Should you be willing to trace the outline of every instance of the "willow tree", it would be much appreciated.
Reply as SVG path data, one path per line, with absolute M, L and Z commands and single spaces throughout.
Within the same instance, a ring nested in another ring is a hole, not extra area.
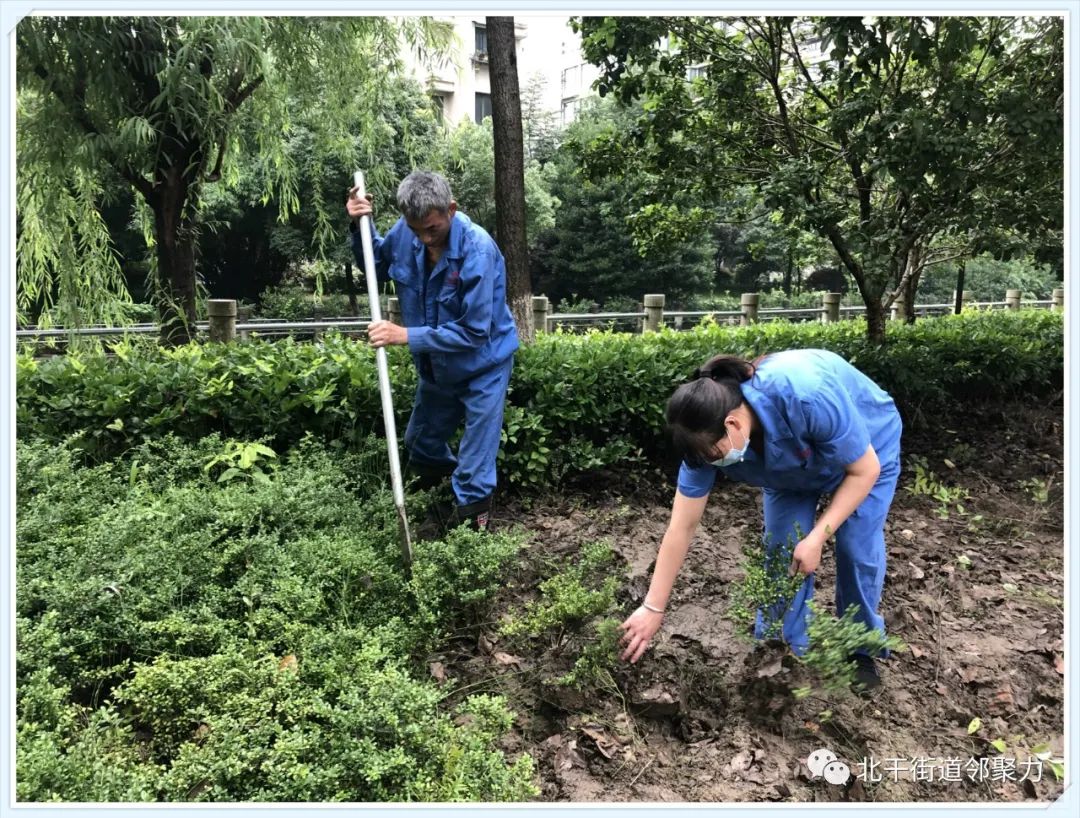
M 227 179 L 239 154 L 257 154 L 261 160 L 263 196 L 278 201 L 282 219 L 304 207 L 314 211 L 318 241 L 326 246 L 340 233 L 340 200 L 335 207 L 313 189 L 300 190 L 297 170 L 286 148 L 297 103 L 320 114 L 306 118 L 320 125 L 313 137 L 341 177 L 343 196 L 355 164 L 370 159 L 380 125 L 374 113 L 382 88 L 401 68 L 402 41 L 426 60 L 449 39 L 449 27 L 426 18 L 160 17 L 26 17 L 17 25 L 18 151 L 18 307 L 23 314 L 34 306 L 47 322 L 54 307 L 67 322 L 105 318 L 124 294 L 118 267 L 95 207 L 118 181 L 135 190 L 139 219 L 151 248 L 163 342 L 174 344 L 189 341 L 195 319 L 200 198 L 205 185 Z

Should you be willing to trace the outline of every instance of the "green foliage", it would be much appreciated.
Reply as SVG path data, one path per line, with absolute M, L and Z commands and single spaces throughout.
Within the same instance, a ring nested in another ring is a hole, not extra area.
M 284 319 L 293 321 L 332 318 L 337 318 L 351 313 L 347 296 L 339 293 L 325 293 L 317 297 L 301 284 L 284 284 L 265 289 L 260 296 L 258 314 L 260 318 Z M 367 303 L 366 285 L 358 285 L 358 293 L 357 297 L 358 305 L 364 305 L 361 311 L 367 313 L 366 307 Z
M 788 543 L 767 550 L 757 537 L 744 544 L 743 579 L 733 585 L 728 614 L 746 639 L 751 637 L 756 616 L 761 612 L 765 628 L 760 639 L 782 639 L 783 620 L 806 577 L 800 573 L 790 574 L 791 555 L 797 542 L 796 537 L 789 537 Z M 807 628 L 809 645 L 799 660 L 814 672 L 822 690 L 827 693 L 835 693 L 848 689 L 854 679 L 855 666 L 850 656 L 859 652 L 875 656 L 883 651 L 903 649 L 904 645 L 901 640 L 870 629 L 863 623 L 855 621 L 858 606 L 852 606 L 840 617 L 821 611 L 813 601 L 807 603 L 811 614 Z M 812 688 L 799 688 L 794 691 L 798 697 L 808 696 Z
M 556 684 L 572 687 L 579 690 L 594 688 L 603 688 L 617 691 L 618 687 L 612 678 L 611 668 L 615 666 L 620 650 L 620 641 L 622 634 L 619 619 L 605 618 L 595 622 L 591 629 L 586 629 L 585 644 L 570 671 L 557 678 Z
M 963 255 L 991 244 L 1061 242 L 1063 26 L 1057 19 L 1026 17 L 663 17 L 576 17 L 585 57 L 601 69 L 598 90 L 634 112 L 633 128 L 623 137 L 592 140 L 585 160 L 590 176 L 662 180 L 640 198 L 673 225 L 702 211 L 718 211 L 725 222 L 740 222 L 767 213 L 785 226 L 813 233 L 829 242 L 860 289 L 873 320 L 866 327 L 874 342 L 882 341 L 881 297 L 910 271 L 931 260 L 947 245 L 960 246 Z M 679 191 L 678 214 L 665 211 L 671 190 Z M 740 190 L 758 194 L 740 203 Z
M 856 665 L 850 658 L 855 652 L 876 656 L 885 651 L 903 650 L 907 647 L 899 638 L 885 635 L 881 631 L 869 629 L 865 624 L 855 620 L 859 606 L 851 605 L 840 618 L 821 611 L 812 601 L 809 605 L 812 613 L 808 626 L 809 646 L 800 660 L 815 673 L 824 693 L 836 693 L 848 690 L 854 681 Z M 801 687 L 795 694 L 802 696 L 808 695 L 811 691 Z
M 496 237 L 494 142 L 491 119 L 487 117 L 481 125 L 465 119 L 432 147 L 431 156 L 432 168 L 445 173 L 460 209 L 492 235 Z M 548 185 L 538 163 L 529 162 L 525 170 L 526 234 L 530 239 L 552 225 L 557 202 L 547 190 Z
M 999 302 L 1004 300 L 1007 289 L 1019 289 L 1024 299 L 1050 300 L 1053 289 L 1060 286 L 1060 281 L 1048 265 L 1037 264 L 1029 258 L 998 260 L 987 254 L 967 259 L 964 284 L 964 290 L 970 293 L 971 300 Z M 923 272 L 919 285 L 919 300 L 924 303 L 952 303 L 957 281 L 956 261 L 950 264 L 932 265 Z
M 914 473 L 913 483 L 905 488 L 914 496 L 927 496 L 938 503 L 937 514 L 943 519 L 948 519 L 952 507 L 961 515 L 966 514 L 962 503 L 969 498 L 969 492 L 961 487 L 951 487 L 941 481 L 929 467 L 926 459 L 918 455 L 910 457 L 911 467 Z
M 568 671 L 544 683 L 584 690 L 598 687 L 618 694 L 618 687 L 611 675 L 618 651 L 620 620 L 612 617 L 617 611 L 616 595 L 621 579 L 612 573 L 615 556 L 610 541 L 597 541 L 584 545 L 575 558 L 550 565 L 551 574 L 538 585 L 539 599 L 527 602 L 524 607 L 504 618 L 498 631 L 512 640 L 547 639 L 554 649 L 554 655 L 572 660 Z
M 609 542 L 599 541 L 583 546 L 578 561 L 566 565 L 539 585 L 540 600 L 527 603 L 522 615 L 511 617 L 501 625 L 500 632 L 507 636 L 526 635 L 536 638 L 555 631 L 561 637 L 568 628 L 573 628 L 592 617 L 612 612 L 619 580 L 613 576 L 603 576 L 604 570 L 613 562 L 614 555 Z
M 743 545 L 744 558 L 741 564 L 744 578 L 733 587 L 728 614 L 744 636 L 748 637 L 752 634 L 756 615 L 759 610 L 763 612 L 765 629 L 760 639 L 782 639 L 783 620 L 796 595 L 804 583 L 806 577 L 800 573 L 791 574 L 790 570 L 794 548 L 798 541 L 789 536 L 788 542 L 768 549 L 759 538 L 755 537 Z
M 384 446 L 372 438 L 347 451 L 301 440 L 262 481 L 215 481 L 204 465 L 224 451 L 267 457 L 261 448 L 212 436 L 190 445 L 168 436 L 134 446 L 124 457 L 94 465 L 75 444 L 21 439 L 17 454 L 18 797 L 27 800 L 516 800 L 533 794 L 529 758 L 510 763 L 493 746 L 512 718 L 498 699 L 466 699 L 457 711 L 443 708 L 444 693 L 425 676 L 413 676 L 413 663 L 493 595 L 521 543 L 506 535 L 487 538 L 460 529 L 442 542 L 417 543 L 412 577 L 405 578 L 397 546 L 397 517 L 385 483 Z
M 551 231 L 538 237 L 531 255 L 536 289 L 556 301 L 575 295 L 605 304 L 615 297 L 639 299 L 645 292 L 664 292 L 675 298 L 706 286 L 710 276 L 710 250 L 708 233 L 686 233 L 666 245 L 641 253 L 631 239 L 631 217 L 637 212 L 639 195 L 649 181 L 615 173 L 603 178 L 589 179 L 581 170 L 581 152 L 597 138 L 626 138 L 627 116 L 618 116 L 611 105 L 599 104 L 582 113 L 566 131 L 564 144 L 549 167 L 551 194 L 560 202 Z
M 868 343 L 862 320 L 825 324 L 764 323 L 745 327 L 723 327 L 708 323 L 686 332 L 667 330 L 642 336 L 595 331 L 584 335 L 545 333 L 517 354 L 506 410 L 500 469 L 509 481 L 524 485 L 553 484 L 583 470 L 665 457 L 664 405 L 672 392 L 703 362 L 721 350 L 751 358 L 770 351 L 814 347 L 834 350 L 894 396 L 907 424 L 937 421 L 971 402 L 1021 395 L 1031 398 L 1053 394 L 1063 386 L 1063 314 L 1040 310 L 969 312 L 907 324 L 889 321 L 886 344 L 881 348 Z M 244 440 L 264 440 L 276 451 L 283 451 L 307 433 L 339 445 L 362 440 L 380 428 L 381 414 L 374 358 L 367 344 L 329 335 L 319 344 L 259 342 L 197 345 L 172 351 L 136 343 L 117 344 L 113 358 L 100 353 L 78 353 L 42 361 L 23 354 L 17 360 L 16 420 L 20 437 L 43 435 L 56 441 L 78 433 L 80 447 L 110 453 L 171 432 L 192 441 L 214 432 Z M 389 358 L 400 429 L 404 427 L 417 375 L 405 349 L 392 348 Z
M 343 180 L 326 196 L 332 169 L 365 167 L 377 178 L 386 165 L 371 168 L 378 148 L 408 137 L 386 134 L 380 102 L 401 65 L 397 48 L 403 41 L 424 60 L 448 38 L 448 26 L 431 18 L 332 18 L 271 16 L 129 17 L 31 16 L 17 25 L 18 93 L 23 100 L 19 145 L 20 187 L 60 194 L 22 198 L 28 217 L 19 236 L 24 245 L 17 277 L 20 305 L 49 304 L 51 287 L 57 302 L 96 306 L 122 295 L 116 284 L 116 259 L 92 215 L 107 195 L 126 185 L 138 193 L 133 218 L 143 224 L 147 247 L 155 248 L 157 293 L 166 320 L 189 324 L 195 315 L 195 247 L 202 222 L 200 203 L 206 186 L 222 180 L 235 186 L 241 179 L 237 159 L 256 154 L 259 197 L 276 201 L 282 220 L 304 208 L 309 213 L 313 243 L 324 249 L 339 235 Z M 74 218 L 73 180 L 88 216 Z M 290 151 L 291 143 L 307 139 L 303 153 Z M 80 264 L 69 272 L 60 266 L 74 256 Z M 188 340 L 184 327 L 170 339 Z M 101 281 L 109 285 L 96 294 L 92 288 Z M 65 320 L 84 317 L 67 310 Z
M 269 461 L 278 455 L 264 444 L 234 441 L 228 441 L 224 450 L 210 459 L 202 468 L 209 474 L 219 465 L 226 467 L 217 475 L 217 482 L 224 482 L 238 478 L 268 484 L 270 479 L 264 466 L 269 470 L 277 469 L 277 464 Z M 132 472 L 132 481 L 136 480 L 136 472 Z M 133 464 L 133 468 L 137 468 L 137 464 Z

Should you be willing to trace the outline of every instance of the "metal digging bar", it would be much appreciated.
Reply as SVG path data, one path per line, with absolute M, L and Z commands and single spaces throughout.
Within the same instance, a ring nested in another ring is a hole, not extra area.
M 386 351 L 384 347 L 376 348 L 376 362 L 383 417 L 389 458 L 393 495 L 398 514 L 402 554 L 407 567 L 412 565 L 412 553 L 411 540 L 405 506 L 402 474 L 399 457 L 396 429 Z M 370 217 L 362 216 L 359 223 L 372 322 L 382 321 L 371 234 Z M 354 176 L 355 196 L 362 198 L 366 194 L 363 171 L 356 170 Z

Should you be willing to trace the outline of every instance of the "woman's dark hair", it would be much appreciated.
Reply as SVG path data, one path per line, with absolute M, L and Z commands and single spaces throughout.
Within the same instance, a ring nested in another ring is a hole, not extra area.
M 694 372 L 693 379 L 676 390 L 667 403 L 666 418 L 675 452 L 691 466 L 701 466 L 709 461 L 710 452 L 716 441 L 726 436 L 725 418 L 743 402 L 740 384 L 754 376 L 754 364 L 736 356 L 720 355 L 709 360 Z

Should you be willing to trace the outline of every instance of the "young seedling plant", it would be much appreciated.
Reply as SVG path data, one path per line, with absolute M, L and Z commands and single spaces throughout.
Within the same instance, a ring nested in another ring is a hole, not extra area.
M 765 629 L 761 637 L 766 640 L 781 638 L 783 619 L 806 578 L 801 573 L 790 573 L 791 555 L 801 534 L 797 532 L 785 544 L 774 549 L 767 549 L 763 541 L 756 538 L 744 545 L 743 581 L 734 585 L 729 614 L 743 634 L 751 634 L 759 610 L 763 612 Z M 839 617 L 822 610 L 810 601 L 811 617 L 808 626 L 809 646 L 799 660 L 819 677 L 821 692 L 834 693 L 849 689 L 854 679 L 855 665 L 850 656 L 855 653 L 878 655 L 887 650 L 902 650 L 906 646 L 898 638 L 886 635 L 855 620 L 858 610 L 857 606 L 851 606 Z M 799 699 L 811 694 L 813 687 L 801 687 L 792 691 Z

